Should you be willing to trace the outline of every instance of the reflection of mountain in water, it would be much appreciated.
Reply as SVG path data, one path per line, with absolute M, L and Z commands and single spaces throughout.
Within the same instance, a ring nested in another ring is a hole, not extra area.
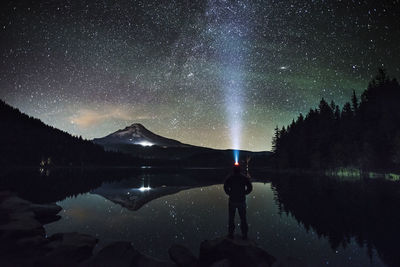
M 380 258 L 389 266 L 400 266 L 400 255 L 398 251 L 400 236 L 400 214 L 397 210 L 400 206 L 400 188 L 398 183 L 377 180 L 371 181 L 339 181 L 325 177 L 312 179 L 304 177 L 284 177 L 273 179 L 272 183 L 280 209 L 285 212 L 292 214 L 298 222 L 303 224 L 308 229 L 313 228 L 318 235 L 327 237 L 334 251 L 341 245 L 345 248 L 354 237 L 360 247 L 366 247 L 370 256 L 374 247 Z
M 104 184 L 100 187 L 90 192 L 99 195 L 105 198 L 130 210 L 139 210 L 142 206 L 151 201 L 158 198 L 168 195 L 174 194 L 192 187 L 186 186 L 163 186 L 154 188 L 141 186 L 142 187 L 130 187 L 125 185 L 121 183 L 114 183 L 110 184 Z
M 68 197 L 79 195 L 96 189 L 103 186 L 109 186 L 131 188 L 139 188 L 143 186 L 143 179 L 151 180 L 151 186 L 155 188 L 161 188 L 164 184 L 171 188 L 185 188 L 221 183 L 227 174 L 226 170 L 214 170 L 210 169 L 200 170 L 149 169 L 145 170 L 135 169 L 96 169 L 88 171 L 84 171 L 79 169 L 57 170 L 52 170 L 49 176 L 41 175 L 39 171 L 35 169 L 16 172 L 9 171 L 5 172 L 0 172 L 0 189 L 4 189 L 14 191 L 21 197 L 33 202 L 40 203 L 47 203 L 60 201 Z M 174 192 L 167 193 L 169 189 L 163 189 L 161 194 L 171 194 Z M 157 191 L 150 190 L 153 197 Z
M 139 210 L 142 206 L 151 201 L 164 196 L 174 194 L 186 189 L 223 183 L 225 175 L 220 175 L 218 179 L 207 180 L 204 176 L 204 172 L 197 173 L 197 178 L 194 170 L 189 177 L 182 176 L 182 174 L 168 175 L 163 178 L 163 175 L 156 176 L 152 175 L 141 175 L 142 178 L 130 179 L 109 183 L 103 183 L 102 186 L 91 191 L 91 193 L 99 195 L 105 198 L 130 210 Z M 257 181 L 257 179 L 252 179 L 253 183 Z M 267 181 L 267 179 L 262 179 L 263 183 Z M 219 172 L 214 171 L 214 175 Z

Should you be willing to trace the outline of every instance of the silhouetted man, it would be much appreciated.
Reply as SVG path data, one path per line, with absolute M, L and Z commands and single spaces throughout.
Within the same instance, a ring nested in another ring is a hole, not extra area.
M 224 189 L 227 195 L 229 195 L 229 218 L 228 237 L 233 239 L 233 235 L 235 226 L 234 221 L 236 210 L 237 208 L 240 217 L 241 223 L 240 223 L 242 234 L 242 239 L 247 239 L 248 226 L 246 216 L 246 195 L 252 191 L 252 185 L 248 177 L 244 176 L 241 172 L 240 166 L 235 165 L 233 169 L 233 174 L 228 177 L 224 184 Z

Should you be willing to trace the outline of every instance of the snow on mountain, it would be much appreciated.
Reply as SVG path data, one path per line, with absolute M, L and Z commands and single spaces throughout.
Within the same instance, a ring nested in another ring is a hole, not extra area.
M 154 145 L 170 147 L 182 147 L 189 146 L 178 141 L 160 136 L 160 135 L 155 134 L 147 129 L 140 123 L 135 123 L 108 135 L 102 138 L 94 138 L 92 142 L 103 145 L 116 144 L 136 144 L 144 146 L 150 146 Z

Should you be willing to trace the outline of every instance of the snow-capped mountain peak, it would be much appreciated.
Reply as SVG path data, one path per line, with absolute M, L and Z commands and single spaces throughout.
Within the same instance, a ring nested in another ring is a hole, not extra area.
M 133 124 L 108 135 L 102 138 L 97 138 L 92 141 L 101 145 L 110 144 L 133 144 L 145 146 L 160 145 L 158 146 L 175 147 L 188 146 L 178 141 L 171 139 L 163 137 L 152 132 L 145 128 L 142 124 L 138 123 Z
M 138 137 L 142 137 L 151 133 L 150 131 L 145 128 L 142 124 L 138 123 L 131 124 L 133 125 L 128 126 L 121 130 L 120 130 L 110 135 L 113 136 L 117 136 L 121 137 L 125 136 Z

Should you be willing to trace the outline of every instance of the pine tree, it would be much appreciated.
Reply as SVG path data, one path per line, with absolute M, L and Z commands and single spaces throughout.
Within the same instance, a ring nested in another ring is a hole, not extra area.
M 357 97 L 354 89 L 353 92 L 351 99 L 352 105 L 352 110 L 355 115 L 358 111 L 359 106 Z
M 335 108 L 334 115 L 336 120 L 340 120 L 341 116 L 340 111 L 340 109 L 338 105 L 337 104 Z
M 277 152 L 278 147 L 279 139 L 280 132 L 278 126 L 276 126 L 274 130 L 274 135 L 272 139 L 272 152 Z
M 353 111 L 349 102 L 346 102 L 342 110 L 341 117 L 346 120 L 348 120 L 352 118 L 353 116 Z

